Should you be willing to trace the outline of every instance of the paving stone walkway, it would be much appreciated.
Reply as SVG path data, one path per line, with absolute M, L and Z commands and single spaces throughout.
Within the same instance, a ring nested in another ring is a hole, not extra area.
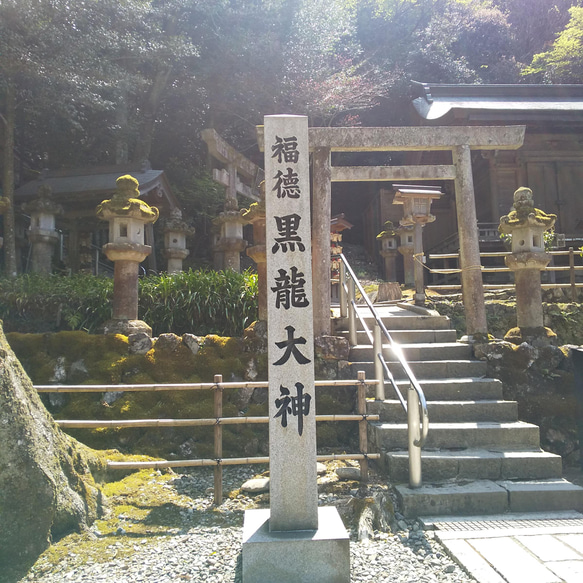
M 435 528 L 435 538 L 440 541 L 448 552 L 480 583 L 581 583 L 583 579 L 583 514 L 574 512 L 511 514 L 495 516 L 456 517 L 433 517 L 422 520 L 427 528 Z

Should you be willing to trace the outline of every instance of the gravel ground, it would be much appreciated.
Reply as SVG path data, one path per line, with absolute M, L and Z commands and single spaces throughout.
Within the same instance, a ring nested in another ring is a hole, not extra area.
M 228 499 L 218 508 L 212 506 L 212 471 L 201 469 L 195 472 L 176 476 L 166 487 L 189 501 L 180 512 L 179 520 L 174 517 L 170 527 L 156 536 L 132 535 L 130 520 L 126 529 L 119 527 L 115 537 L 101 535 L 98 522 L 88 537 L 97 543 L 109 537 L 111 543 L 106 545 L 98 556 L 94 554 L 81 560 L 73 547 L 57 564 L 53 564 L 43 555 L 21 582 L 52 583 L 72 582 L 78 583 L 108 582 L 123 583 L 165 583 L 186 581 L 216 583 L 241 581 L 241 550 L 243 514 L 246 508 L 268 506 L 267 495 L 252 497 L 240 494 Z M 417 522 L 406 520 L 396 512 L 392 528 L 370 532 L 367 540 L 358 540 L 353 526 L 350 546 L 352 583 L 376 582 L 409 583 L 468 583 L 474 581 L 446 553 L 430 532 L 424 532 Z M 347 508 L 354 497 L 369 497 L 379 493 L 389 495 L 386 485 L 376 482 L 365 488 L 336 488 L 334 493 L 320 493 L 320 504 Z M 255 474 L 258 468 L 225 468 L 224 490 L 239 488 L 243 481 Z

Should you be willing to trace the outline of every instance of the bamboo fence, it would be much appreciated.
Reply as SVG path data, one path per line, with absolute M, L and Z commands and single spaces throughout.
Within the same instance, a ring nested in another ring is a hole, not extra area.
M 55 420 L 62 429 L 77 428 L 93 429 L 100 428 L 121 428 L 154 427 L 158 428 L 208 426 L 214 426 L 214 459 L 169 460 L 134 462 L 117 462 L 109 461 L 107 465 L 109 469 L 130 469 L 190 467 L 214 467 L 214 503 L 219 506 L 222 502 L 223 466 L 270 463 L 268 457 L 223 458 L 223 440 L 222 430 L 224 425 L 245 424 L 269 424 L 269 417 L 264 416 L 240 417 L 223 417 L 223 391 L 227 389 L 254 388 L 268 388 L 268 382 L 222 382 L 222 375 L 215 375 L 213 383 L 155 384 L 129 385 L 35 385 L 35 389 L 40 393 L 134 392 L 180 391 L 193 390 L 213 390 L 214 418 L 184 419 L 79 420 Z M 379 421 L 379 415 L 367 415 L 366 410 L 366 386 L 377 384 L 376 379 L 366 380 L 364 371 L 359 371 L 357 380 L 345 380 L 315 381 L 315 387 L 330 387 L 357 386 L 357 413 L 340 415 L 316 415 L 316 422 L 350 421 L 359 423 L 359 445 L 360 453 L 320 455 L 316 456 L 318 461 L 336 460 L 358 460 L 360 465 L 361 481 L 368 482 L 368 459 L 380 459 L 380 453 L 368 453 L 367 425 L 369 421 Z

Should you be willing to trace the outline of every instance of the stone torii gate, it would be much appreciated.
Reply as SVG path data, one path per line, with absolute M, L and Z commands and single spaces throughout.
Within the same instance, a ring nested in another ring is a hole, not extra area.
M 226 169 L 213 169 L 213 179 L 217 182 L 226 187 L 224 211 L 215 220 L 215 224 L 220 227 L 220 235 L 213 251 L 222 253 L 223 257 L 220 267 L 231 268 L 240 272 L 240 252 L 245 249 L 247 242 L 243 239 L 242 228 L 245 222 L 239 212 L 237 196 L 241 195 L 256 202 L 260 202 L 259 184 L 264 175 L 262 169 L 247 158 L 230 145 L 213 129 L 206 129 L 201 132 L 201 137 L 207 144 L 211 156 L 218 160 Z M 251 185 L 244 183 L 240 177 L 245 178 Z
M 314 335 L 329 335 L 331 331 L 330 308 L 330 245 L 329 228 L 331 217 L 331 183 L 335 181 L 401 181 L 454 180 L 457 218 L 459 236 L 462 290 L 468 336 L 473 337 L 487 334 L 487 328 L 479 249 L 477 222 L 472 171 L 471 150 L 507 150 L 520 148 L 524 140 L 525 126 L 494 126 L 486 127 L 459 126 L 455 127 L 309 128 L 309 146 L 312 153 L 313 173 L 312 206 L 313 210 L 312 233 L 313 266 L 314 304 Z M 332 167 L 331 152 L 410 151 L 439 151 L 452 151 L 452 165 L 369 166 L 359 167 Z M 259 148 L 264 150 L 263 126 L 257 126 Z

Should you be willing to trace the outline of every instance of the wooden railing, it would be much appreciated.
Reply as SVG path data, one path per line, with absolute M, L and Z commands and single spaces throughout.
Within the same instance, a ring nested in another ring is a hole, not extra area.
M 577 288 L 583 288 L 583 282 L 577 282 L 577 273 L 583 273 L 583 264 L 577 265 L 577 260 L 581 261 L 581 253 L 571 248 L 569 250 L 553 251 L 548 252 L 553 257 L 568 257 L 568 265 L 561 266 L 549 265 L 541 273 L 548 273 L 553 280 L 556 274 L 568 274 L 568 280 L 561 282 L 542 283 L 542 289 L 548 289 L 567 288 L 571 290 L 571 300 L 576 302 L 578 297 Z M 461 270 L 459 266 L 459 253 L 428 254 L 428 261 L 455 261 L 457 265 L 441 268 L 426 267 L 430 273 L 443 277 L 458 278 Z M 512 288 L 515 284 L 510 280 L 513 272 L 504 266 L 482 265 L 482 273 L 486 275 L 491 274 L 508 274 L 509 282 L 496 284 L 484 282 L 484 289 L 491 290 Z M 455 291 L 461 289 L 461 283 L 437 284 L 428 285 L 427 288 L 439 291 Z M 480 254 L 481 259 L 487 258 L 504 260 L 502 259 L 510 253 L 506 252 L 485 252 Z
M 159 384 L 125 385 L 35 385 L 35 389 L 40 393 L 139 392 L 212 390 L 214 397 L 214 418 L 180 419 L 78 420 L 55 420 L 62 429 L 75 428 L 94 429 L 98 428 L 177 427 L 214 426 L 214 459 L 206 459 L 146 461 L 140 462 L 108 462 L 107 467 L 113 469 L 132 469 L 212 466 L 214 470 L 214 503 L 218 505 L 222 504 L 222 467 L 226 465 L 237 465 L 269 463 L 269 457 L 223 458 L 222 429 L 224 425 L 243 424 L 269 424 L 269 417 L 258 416 L 244 417 L 223 417 L 223 391 L 229 389 L 252 388 L 268 388 L 268 382 L 222 382 L 222 375 L 215 375 L 213 383 Z M 366 380 L 364 371 L 359 371 L 357 380 L 324 380 L 315 381 L 315 387 L 357 386 L 357 413 L 340 415 L 316 415 L 316 422 L 354 421 L 359 423 L 359 445 L 360 453 L 350 454 L 317 455 L 317 461 L 336 460 L 359 460 L 362 482 L 368 481 L 368 459 L 380 459 L 380 453 L 368 453 L 367 425 L 369 421 L 379 421 L 379 415 L 366 415 L 366 393 L 368 385 L 374 385 L 378 382 L 374 379 Z

